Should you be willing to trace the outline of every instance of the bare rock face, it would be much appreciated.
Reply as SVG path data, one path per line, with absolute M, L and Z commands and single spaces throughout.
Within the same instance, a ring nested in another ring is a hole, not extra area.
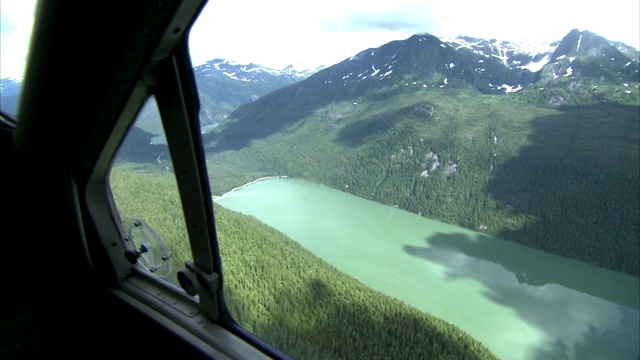
M 555 106 L 559 106 L 565 103 L 566 99 L 562 96 L 560 95 L 555 94 L 551 95 L 548 101 L 549 104 Z
M 438 154 L 435 153 L 431 151 L 425 156 L 425 158 L 422 164 L 423 170 L 423 171 L 420 176 L 427 177 L 428 177 L 430 172 L 434 171 L 441 165 Z
M 450 163 L 445 170 L 445 174 L 448 176 L 449 176 L 458 171 L 457 168 L 458 168 L 458 164 L 454 163 Z

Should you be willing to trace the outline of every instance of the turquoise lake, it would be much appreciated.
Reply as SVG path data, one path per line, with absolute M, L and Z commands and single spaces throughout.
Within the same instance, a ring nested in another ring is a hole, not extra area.
M 372 288 L 401 300 L 408 304 L 456 325 L 483 343 L 502 359 L 638 359 L 640 352 L 640 282 L 638 278 L 603 269 L 570 259 L 557 256 L 458 227 L 426 219 L 418 215 L 370 201 L 325 186 L 290 178 L 272 178 L 256 182 L 227 194 L 215 202 L 225 207 L 254 217 L 286 234 L 319 257 Z

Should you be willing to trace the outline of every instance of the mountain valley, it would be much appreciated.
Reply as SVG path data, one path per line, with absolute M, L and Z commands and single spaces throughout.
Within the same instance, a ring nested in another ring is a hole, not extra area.
M 427 217 L 610 269 L 638 276 L 639 228 L 639 140 L 638 51 L 586 31 L 575 30 L 543 51 L 523 53 L 517 45 L 467 38 L 444 42 L 430 35 L 419 35 L 364 51 L 296 83 L 274 91 L 236 109 L 219 127 L 204 136 L 212 189 L 217 196 L 234 187 L 263 176 L 285 175 L 315 182 Z

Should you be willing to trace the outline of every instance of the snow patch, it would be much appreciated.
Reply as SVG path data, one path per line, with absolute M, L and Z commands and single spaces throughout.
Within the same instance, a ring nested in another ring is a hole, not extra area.
M 492 56 L 497 58 L 501 60 L 503 63 L 503 64 L 507 65 L 508 63 L 508 57 L 506 54 L 506 52 L 501 49 L 499 51 L 499 55 L 496 55 L 492 54 Z
M 373 63 L 372 66 L 371 66 L 374 71 L 371 75 L 372 76 L 374 76 L 379 73 L 380 69 L 376 69 Z
M 231 73 L 229 73 L 225 71 L 223 71 L 223 74 L 228 77 L 232 79 L 246 82 L 250 82 L 251 80 L 243 78 L 241 78 L 237 77 L 235 72 Z
M 583 35 L 584 34 L 581 34 L 579 39 L 578 42 L 576 52 L 578 52 L 580 48 Z
M 518 68 L 523 69 L 530 70 L 528 71 L 535 72 L 540 71 L 550 60 L 550 55 L 547 55 L 539 61 L 537 62 L 532 62 L 527 65 L 522 66 L 518 66 Z
M 392 73 L 393 71 L 394 70 L 390 70 L 380 76 L 382 79 L 382 77 L 386 77 Z
M 517 87 L 511 86 L 507 84 L 503 84 L 497 88 L 501 89 L 505 89 L 505 93 L 513 93 L 523 89 L 523 87 L 519 84 Z

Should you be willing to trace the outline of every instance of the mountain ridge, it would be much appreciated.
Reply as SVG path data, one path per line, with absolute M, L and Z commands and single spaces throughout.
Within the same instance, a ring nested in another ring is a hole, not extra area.
M 238 149 L 247 144 L 247 140 L 258 133 L 272 133 L 289 124 L 334 101 L 358 101 L 358 97 L 372 95 L 384 98 L 405 91 L 469 87 L 484 94 L 499 95 L 518 93 L 526 89 L 531 90 L 526 95 L 541 104 L 556 107 L 566 105 L 570 102 L 587 103 L 606 101 L 628 101 L 637 98 L 638 89 L 639 63 L 619 51 L 612 44 L 604 45 L 605 39 L 585 31 L 573 30 L 560 41 L 551 43 L 547 50 L 533 54 L 528 50 L 518 53 L 518 45 L 502 41 L 499 47 L 495 46 L 496 41 L 476 41 L 469 37 L 458 39 L 458 43 L 447 43 L 432 35 L 414 35 L 404 40 L 392 41 L 377 48 L 366 49 L 295 84 L 275 90 L 256 101 L 247 103 L 233 111 L 228 118 L 233 121 L 252 123 L 252 128 L 243 129 L 246 133 L 239 137 L 231 134 L 218 142 L 217 149 Z M 583 45 L 582 50 L 587 56 L 575 52 L 576 35 L 585 34 L 590 40 Z M 594 46 L 605 47 L 607 52 L 598 56 L 592 56 Z M 281 108 L 288 108 L 286 114 L 278 113 Z M 531 64 L 535 64 L 534 69 L 540 69 L 534 72 L 530 70 Z M 271 117 L 277 117 L 277 121 L 266 121 Z M 230 125 L 239 128 L 244 126 Z
M 569 57 L 571 62 L 576 59 L 600 58 L 598 65 L 605 69 L 592 76 L 600 76 L 607 72 L 616 72 L 622 69 L 619 80 L 626 81 L 638 80 L 638 64 L 637 57 L 629 57 L 630 51 L 621 52 L 611 42 L 593 33 L 574 29 L 561 40 L 549 43 L 547 49 L 540 47 L 532 52 L 531 47 L 505 41 L 485 40 L 464 36 L 443 40 L 428 34 L 414 35 L 404 40 L 393 41 L 378 48 L 365 50 L 327 69 L 335 76 L 327 76 L 327 82 L 341 81 L 345 85 L 355 77 L 363 80 L 374 75 L 381 81 L 398 75 L 393 73 L 398 71 L 400 77 L 410 75 L 427 86 L 445 86 L 456 80 L 463 80 L 482 92 L 498 94 L 518 91 L 543 79 L 548 73 L 543 70 Z M 398 64 L 396 56 L 408 59 L 410 63 Z M 354 62 L 365 60 L 368 64 L 364 66 L 354 66 Z M 564 66 L 564 75 L 570 66 Z M 602 59 L 610 59 L 609 64 Z
M 244 103 L 253 101 L 272 91 L 304 79 L 319 70 L 297 70 L 291 65 L 279 70 L 270 69 L 253 63 L 243 64 L 232 60 L 222 59 L 214 59 L 194 68 L 194 74 L 198 88 L 201 105 L 200 121 L 203 126 L 215 126 L 225 120 L 229 113 Z
M 422 81 L 424 86 L 440 87 L 449 86 L 453 82 L 461 80 L 470 84 L 480 91 L 497 94 L 516 92 L 533 83 L 543 80 L 554 80 L 564 75 L 572 76 L 574 68 L 568 65 L 577 57 L 583 56 L 606 55 L 619 67 L 623 65 L 622 77 L 617 77 L 623 83 L 637 78 L 639 50 L 622 43 L 609 41 L 591 32 L 573 29 L 562 39 L 547 43 L 531 44 L 491 39 L 487 40 L 463 35 L 452 38 L 439 38 L 429 34 L 416 34 L 404 40 L 393 41 L 376 48 L 367 49 L 329 67 L 320 66 L 314 69 L 298 70 L 291 65 L 279 70 L 269 68 L 253 63 L 245 64 L 229 59 L 213 59 L 201 65 L 193 67 L 203 108 L 201 122 L 203 126 L 216 125 L 224 121 L 239 106 L 287 85 L 304 80 L 312 75 L 328 70 L 337 76 L 327 76 L 325 82 L 346 84 L 352 81 L 375 77 L 381 81 L 397 76 L 398 70 L 393 61 L 393 53 L 385 59 L 375 56 L 376 51 L 390 54 L 400 44 L 408 42 L 431 44 L 433 49 L 438 46 L 443 47 L 440 54 L 432 51 L 431 58 L 438 56 L 446 62 L 426 67 L 416 74 L 420 79 L 409 79 L 412 83 L 417 80 Z M 16 113 L 20 79 L 0 79 L 0 94 L 5 112 Z M 344 63 L 364 58 L 371 58 L 365 69 L 360 66 L 349 66 Z M 614 79 L 610 71 L 603 70 L 594 75 Z M 424 56 L 424 45 L 422 51 L 415 52 L 418 61 L 425 61 L 418 56 Z M 600 66 L 609 67 L 607 63 L 601 62 Z M 455 54 L 444 50 L 453 48 Z M 570 62 L 558 63 L 568 58 Z M 583 49 L 591 49 L 589 54 Z M 14 90 L 18 83 L 18 93 Z M 584 46 L 580 50 L 584 38 Z

